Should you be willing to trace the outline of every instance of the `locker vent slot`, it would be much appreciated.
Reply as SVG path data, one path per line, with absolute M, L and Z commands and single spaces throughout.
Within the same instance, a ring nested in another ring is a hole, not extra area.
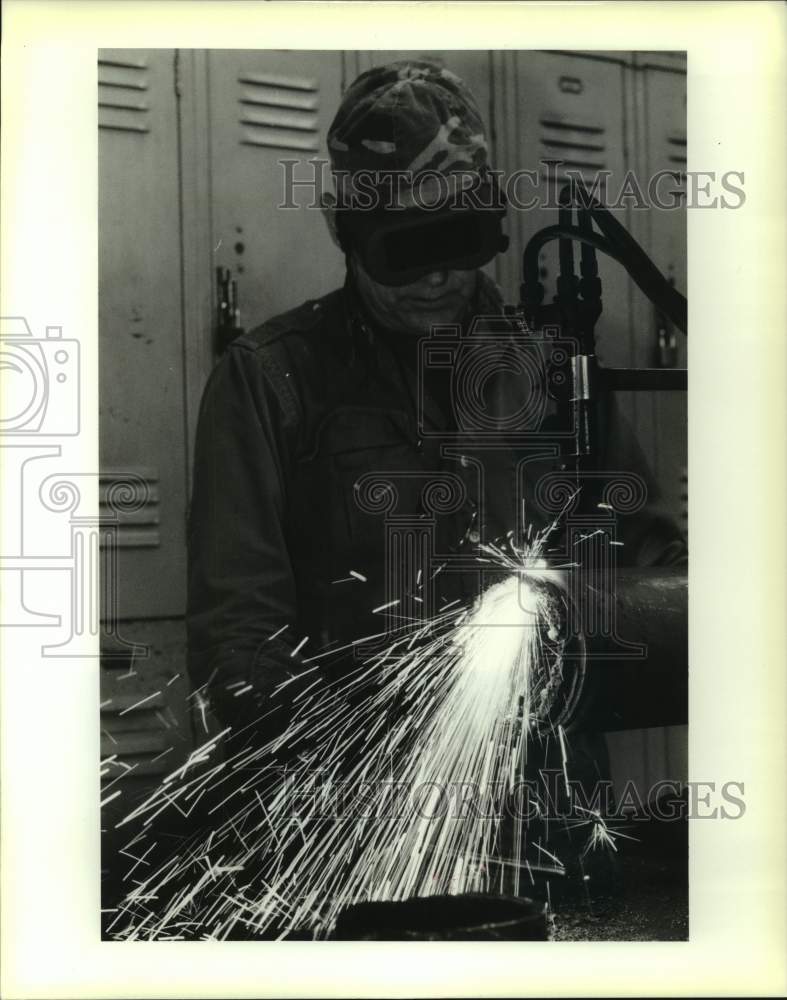
M 276 74 L 242 73 L 238 79 L 240 90 L 239 102 L 240 108 L 241 144 L 276 149 L 317 152 L 319 148 L 318 112 L 319 104 L 319 85 L 315 79 L 285 76 Z
M 685 170 L 687 163 L 687 139 L 685 135 L 675 133 L 667 135 L 666 140 L 667 144 L 666 151 L 666 158 L 668 163 L 677 167 L 674 174 L 676 181 L 681 182 L 685 182 Z
M 137 683 L 139 678 L 130 673 L 117 676 L 110 682 L 109 675 L 102 674 L 101 730 L 101 763 L 100 774 L 102 785 L 114 783 L 129 776 L 142 777 L 158 774 L 171 769 L 167 755 L 173 745 L 174 731 L 163 713 L 168 708 L 162 691 L 151 691 Z
M 103 523 L 117 525 L 116 542 L 119 548 L 151 548 L 160 546 L 159 519 L 159 504 L 160 498 L 158 473 L 155 469 L 135 467 L 121 470 L 103 469 L 99 477 L 99 513 Z
M 558 183 L 563 183 L 568 170 L 591 182 L 597 171 L 607 169 L 605 128 L 597 123 L 585 123 L 568 120 L 558 115 L 548 115 L 540 118 L 540 159 L 545 160 L 554 160 L 561 161 L 557 171 L 548 172 L 542 166 L 541 173 L 542 180 L 546 181 L 556 177 Z
M 134 133 L 146 133 L 150 131 L 148 93 L 148 68 L 145 61 L 110 57 L 98 57 L 98 125 L 100 129 Z

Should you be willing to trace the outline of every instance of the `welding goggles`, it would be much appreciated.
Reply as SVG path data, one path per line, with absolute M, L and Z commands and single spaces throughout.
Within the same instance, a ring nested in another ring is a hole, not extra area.
M 402 286 L 416 281 L 430 273 L 446 270 L 474 270 L 490 262 L 496 254 L 507 250 L 509 239 L 501 231 L 506 208 L 452 208 L 436 211 L 416 209 L 386 211 L 347 211 L 337 213 L 337 226 L 343 248 L 356 250 L 366 272 L 378 283 L 389 286 Z

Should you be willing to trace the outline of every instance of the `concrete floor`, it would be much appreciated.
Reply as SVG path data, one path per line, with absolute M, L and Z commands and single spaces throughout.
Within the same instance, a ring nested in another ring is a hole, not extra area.
M 688 893 L 688 834 L 686 820 L 667 822 L 652 821 L 631 830 L 640 840 L 621 842 L 615 860 L 616 877 L 612 886 L 590 895 L 592 899 L 557 901 L 551 923 L 551 939 L 557 941 L 662 941 L 687 940 L 689 932 Z

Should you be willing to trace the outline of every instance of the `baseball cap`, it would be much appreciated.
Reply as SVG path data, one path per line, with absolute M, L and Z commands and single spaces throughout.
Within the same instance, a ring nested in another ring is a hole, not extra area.
M 508 244 L 499 227 L 506 208 L 489 164 L 488 147 L 483 120 L 475 100 L 465 83 L 448 69 L 426 60 L 402 60 L 372 69 L 360 75 L 347 90 L 328 132 L 327 140 L 336 186 L 338 228 L 344 243 L 351 241 L 374 278 L 387 284 L 404 284 L 433 269 L 481 267 Z
M 424 175 L 448 177 L 459 174 L 465 187 L 473 174 L 485 176 L 489 170 L 488 147 L 483 120 L 473 95 L 463 81 L 448 69 L 427 61 L 401 60 L 363 72 L 348 88 L 328 132 L 327 143 L 335 175 L 346 178 L 362 172 L 388 179 L 397 174 L 397 189 L 405 195 L 409 186 L 401 179 L 416 181 Z

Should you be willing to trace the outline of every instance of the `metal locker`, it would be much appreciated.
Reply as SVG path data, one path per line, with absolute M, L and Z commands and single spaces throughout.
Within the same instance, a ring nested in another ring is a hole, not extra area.
M 184 347 L 181 294 L 181 221 L 179 207 L 178 113 L 176 101 L 175 54 L 173 50 L 100 50 L 98 64 L 99 188 L 99 357 L 100 512 L 106 516 L 112 489 L 134 474 L 136 499 L 146 502 L 117 525 L 117 577 L 103 580 L 102 599 L 115 584 L 121 637 L 145 653 L 123 660 L 112 647 L 103 648 L 100 674 L 102 826 L 104 877 L 110 877 L 118 847 L 128 839 L 127 827 L 116 832 L 115 825 L 167 771 L 180 765 L 192 747 L 184 664 L 186 449 L 184 422 Z
M 617 197 L 627 169 L 636 169 L 638 179 L 648 178 L 658 137 L 660 154 L 677 169 L 676 158 L 685 153 L 685 120 L 680 103 L 668 125 L 650 116 L 646 130 L 636 87 L 638 72 L 623 64 L 573 54 L 513 51 L 493 54 L 498 165 L 507 171 L 537 168 L 539 159 L 556 158 L 580 173 L 591 184 L 596 171 L 609 170 L 609 199 Z M 602 364 L 613 366 L 653 366 L 656 328 L 654 312 L 620 265 L 599 255 L 599 271 L 603 284 L 604 311 L 597 327 L 597 350 Z M 645 799 L 649 788 L 657 779 L 686 779 L 686 726 L 654 730 L 636 730 L 607 734 L 613 780 L 618 793 L 632 779 Z M 668 475 L 654 442 L 675 435 L 685 442 L 685 394 L 670 393 L 672 400 L 654 400 L 655 394 L 618 393 L 618 399 L 655 473 L 668 493 Z M 667 217 L 660 213 L 623 207 L 615 212 L 620 222 L 635 235 L 663 272 L 672 264 L 677 286 L 685 292 L 685 224 L 676 212 Z M 538 229 L 558 221 L 555 208 L 515 212 L 516 223 L 509 226 L 513 246 L 504 259 L 502 281 L 509 294 L 517 294 L 521 253 L 528 238 Z M 541 254 L 547 293 L 553 294 L 557 269 L 557 247 L 555 243 Z M 654 85 L 650 97 L 664 107 L 674 107 Z M 547 183 L 543 178 L 535 193 L 542 203 L 547 194 Z M 675 74 L 660 74 L 674 81 L 684 79 Z
M 557 222 L 557 209 L 543 204 L 554 205 L 568 169 L 592 184 L 597 171 L 610 171 L 609 190 L 614 193 L 621 184 L 625 170 L 623 65 L 559 53 L 528 51 L 494 52 L 493 61 L 497 165 L 511 178 L 519 171 L 538 171 L 538 184 L 523 176 L 511 190 L 518 203 L 508 210 L 512 246 L 502 260 L 501 279 L 508 298 L 518 302 L 522 252 L 529 238 L 539 229 Z M 599 254 L 599 273 L 603 283 L 604 310 L 597 328 L 597 347 L 601 362 L 610 365 L 629 365 L 631 356 L 629 313 L 630 280 L 620 266 Z M 541 256 L 547 296 L 554 294 L 557 271 L 557 243 L 546 246 Z M 558 161 L 560 165 L 550 171 L 543 162 Z M 615 213 L 626 226 L 625 211 Z M 535 199 L 536 207 L 520 207 Z
M 180 221 L 178 207 L 178 140 L 173 51 L 169 50 L 102 50 L 99 54 L 98 81 L 99 171 L 99 384 L 101 491 L 102 505 L 115 484 L 130 472 L 135 475 L 142 507 L 122 521 L 118 530 L 118 607 L 120 618 L 156 618 L 183 614 L 185 602 L 185 530 L 186 488 L 183 401 L 183 345 L 180 282 Z
M 663 169 L 674 173 L 674 183 L 661 188 L 683 194 L 676 209 L 651 208 L 648 214 L 644 245 L 662 271 L 683 294 L 687 294 L 687 237 L 685 187 L 687 154 L 686 113 L 686 79 L 683 73 L 647 68 L 640 75 L 645 126 L 642 150 L 645 157 L 643 175 L 650 178 Z M 686 502 L 687 442 L 687 394 L 683 392 L 652 393 L 652 399 L 644 399 L 643 404 L 652 406 L 652 464 L 664 495 L 664 501 L 673 515 L 687 531 Z M 683 368 L 687 366 L 687 340 L 684 334 L 664 323 L 651 306 L 640 304 L 637 324 L 643 336 L 638 346 L 638 363 Z
M 680 193 L 684 187 L 687 157 L 686 76 L 680 65 L 680 54 L 672 54 L 676 67 L 671 71 L 665 57 L 659 60 L 665 68 L 654 68 L 650 54 L 638 58 L 641 68 L 630 70 L 636 158 L 633 165 L 643 187 L 659 170 L 674 172 L 674 184 L 662 184 L 659 189 L 664 200 L 671 189 L 679 194 L 678 208 L 668 209 L 652 207 L 646 212 L 632 212 L 631 230 L 660 269 L 683 294 L 687 294 L 687 253 L 686 204 Z M 685 532 L 687 528 L 687 450 L 688 406 L 687 392 L 637 393 L 634 401 L 637 435 L 662 491 L 662 502 Z M 639 774 L 648 788 L 660 780 L 688 781 L 688 726 L 675 726 L 652 730 L 607 735 L 617 785 Z M 632 302 L 632 326 L 634 334 L 634 365 L 687 367 L 686 335 L 664 324 L 652 304 L 639 295 Z
M 340 100 L 343 62 L 341 52 L 250 50 L 213 50 L 208 53 L 210 142 L 212 254 L 214 268 L 227 267 L 238 284 L 239 325 L 247 330 L 309 298 L 325 294 L 344 283 L 343 255 L 332 243 L 319 207 L 305 207 L 318 201 L 309 187 L 300 187 L 294 192 L 291 209 L 279 208 L 285 201 L 285 170 L 289 169 L 297 180 L 311 180 L 319 170 L 308 161 L 327 158 L 325 134 Z M 286 169 L 283 161 L 296 161 Z
M 512 246 L 500 260 L 500 281 L 509 300 L 518 302 L 523 248 L 538 229 L 558 222 L 557 197 L 568 170 L 582 178 L 592 191 L 594 179 L 607 170 L 608 199 L 601 188 L 599 196 L 611 209 L 628 167 L 625 104 L 625 65 L 621 62 L 569 53 L 526 51 L 495 52 L 493 59 L 493 96 L 497 137 L 498 165 L 511 177 L 519 171 L 538 171 L 538 184 L 523 178 L 511 192 L 523 206 L 536 198 L 536 208 L 516 207 L 508 210 Z M 598 253 L 598 267 L 602 285 L 603 312 L 596 328 L 596 350 L 602 365 L 626 368 L 632 364 L 634 335 L 631 326 L 631 300 L 637 291 L 621 265 Z M 540 257 L 547 302 L 555 293 L 558 273 L 558 244 L 554 242 L 543 248 Z M 623 416 L 636 428 L 635 394 L 621 391 L 616 397 Z M 615 210 L 616 218 L 628 228 L 630 213 L 624 208 Z M 548 161 L 557 161 L 558 166 L 547 166 Z

